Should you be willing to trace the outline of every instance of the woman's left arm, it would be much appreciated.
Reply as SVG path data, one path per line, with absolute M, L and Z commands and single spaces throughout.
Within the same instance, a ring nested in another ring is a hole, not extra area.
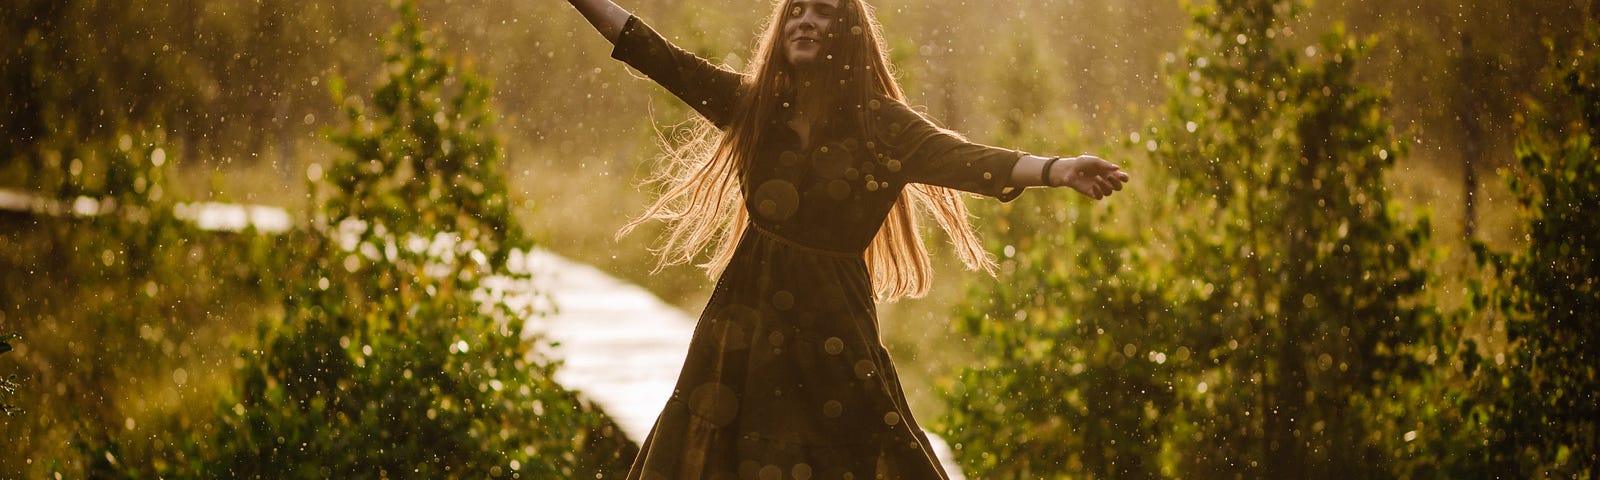
M 1123 184 L 1130 181 L 1130 176 L 1117 165 L 1092 155 L 1085 155 L 1073 157 L 1041 157 L 1033 155 L 1024 155 L 1016 163 L 1011 173 L 1010 186 L 1020 188 L 1032 186 L 1067 187 L 1096 200 L 1104 198 L 1123 188 Z
M 1014 200 L 1027 186 L 1068 187 L 1094 199 L 1101 199 L 1121 189 L 1131 177 L 1116 165 L 1096 157 L 1087 155 L 1068 158 L 1049 158 L 973 143 L 950 131 L 940 128 L 898 100 L 880 98 L 871 102 L 872 118 L 890 134 L 885 140 L 903 162 L 890 162 L 889 171 L 898 173 L 905 182 L 935 185 L 995 197 L 1002 201 Z

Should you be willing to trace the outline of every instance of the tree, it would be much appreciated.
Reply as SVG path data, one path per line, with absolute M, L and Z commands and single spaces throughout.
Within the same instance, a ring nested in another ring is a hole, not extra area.
M 326 172 L 328 191 L 308 228 L 286 239 L 303 263 L 292 266 L 281 318 L 268 319 L 242 354 L 237 382 L 220 405 L 216 445 L 198 445 L 187 455 L 200 475 L 240 477 L 377 476 L 574 478 L 617 469 L 631 445 L 605 434 L 609 426 L 600 412 L 551 380 L 557 364 L 537 352 L 534 339 L 523 338 L 519 319 L 536 311 L 511 299 L 533 293 L 519 251 L 530 246 L 511 219 L 485 84 L 441 57 L 432 34 L 422 29 L 412 2 L 400 2 L 401 19 L 388 40 L 386 79 L 375 91 L 370 112 L 357 98 L 344 101 L 351 126 L 332 137 L 346 152 Z
M 1483 362 L 1476 348 L 1468 348 L 1466 357 L 1477 382 L 1473 418 L 1482 448 L 1464 461 L 1471 468 L 1504 476 L 1591 478 L 1600 473 L 1600 400 L 1596 366 L 1600 361 L 1600 326 L 1593 317 L 1600 308 L 1600 205 L 1600 104 L 1600 60 L 1591 49 L 1600 42 L 1600 26 L 1591 21 L 1585 36 L 1570 49 L 1558 50 L 1552 41 L 1554 63 L 1547 68 L 1547 85 L 1536 101 L 1530 99 L 1530 114 L 1523 119 L 1517 154 L 1520 171 L 1505 176 L 1527 226 L 1526 243 L 1517 250 L 1499 253 L 1480 243 L 1473 246 L 1479 262 L 1495 275 L 1487 285 L 1478 285 L 1473 305 L 1504 324 L 1508 346 L 1506 362 Z
M 1302 44 L 1285 22 L 1302 11 L 1298 3 L 1273 0 L 1221 0 L 1192 5 L 1193 25 L 1172 72 L 1172 94 L 1165 116 L 1132 143 L 1154 153 L 1138 183 L 1159 193 L 1138 208 L 1137 220 L 1052 230 L 1049 225 L 1015 239 L 1016 267 L 975 293 L 961 324 L 986 358 L 983 366 L 964 373 L 949 395 L 953 409 L 948 432 L 974 474 L 987 478 L 1205 476 L 1312 478 L 1385 475 L 1391 465 L 1387 436 L 1394 436 L 1394 389 L 1404 388 L 1436 358 L 1440 320 L 1424 301 L 1426 220 L 1410 221 L 1389 201 L 1381 175 L 1404 153 L 1383 114 L 1384 96 L 1354 82 L 1354 66 L 1371 42 L 1356 41 L 1339 30 Z M 1109 219 L 1078 213 L 1075 222 Z M 1025 290 L 1037 284 L 1046 293 L 1041 297 Z

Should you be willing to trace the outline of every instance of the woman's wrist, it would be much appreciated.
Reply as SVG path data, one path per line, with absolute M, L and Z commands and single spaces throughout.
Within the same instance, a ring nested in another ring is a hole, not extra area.
M 1057 186 L 1053 180 L 1052 174 L 1052 170 L 1061 159 L 1059 156 L 1052 156 L 1044 161 L 1040 171 L 1039 182 L 1042 186 L 1049 187 L 1055 187 Z

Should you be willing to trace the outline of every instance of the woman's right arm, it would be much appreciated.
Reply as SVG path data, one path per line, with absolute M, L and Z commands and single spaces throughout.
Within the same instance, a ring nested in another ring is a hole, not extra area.
M 731 122 L 733 109 L 743 77 L 738 73 L 716 66 L 701 58 L 672 44 L 639 19 L 609 0 L 568 0 L 604 36 L 613 44 L 612 57 L 622 61 L 664 87 L 719 128 L 726 128 Z
M 582 14 L 589 23 L 611 43 L 615 44 L 631 14 L 611 0 L 568 0 Z

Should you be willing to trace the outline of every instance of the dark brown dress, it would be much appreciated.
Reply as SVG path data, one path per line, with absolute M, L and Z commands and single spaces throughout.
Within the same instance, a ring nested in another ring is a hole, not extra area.
M 740 181 L 751 222 L 699 320 L 676 387 L 630 471 L 628 479 L 947 479 L 909 410 L 892 363 L 879 338 L 871 280 L 863 255 L 902 189 L 911 182 L 938 185 L 1010 200 L 1021 190 L 1005 186 L 1019 153 L 970 143 L 933 126 L 902 103 L 886 98 L 872 101 L 867 116 L 885 136 L 871 142 L 857 136 L 824 135 L 804 150 L 792 130 L 775 123 Z M 669 43 L 637 18 L 629 18 L 612 54 L 656 81 L 720 127 L 728 125 L 742 76 L 719 68 Z

